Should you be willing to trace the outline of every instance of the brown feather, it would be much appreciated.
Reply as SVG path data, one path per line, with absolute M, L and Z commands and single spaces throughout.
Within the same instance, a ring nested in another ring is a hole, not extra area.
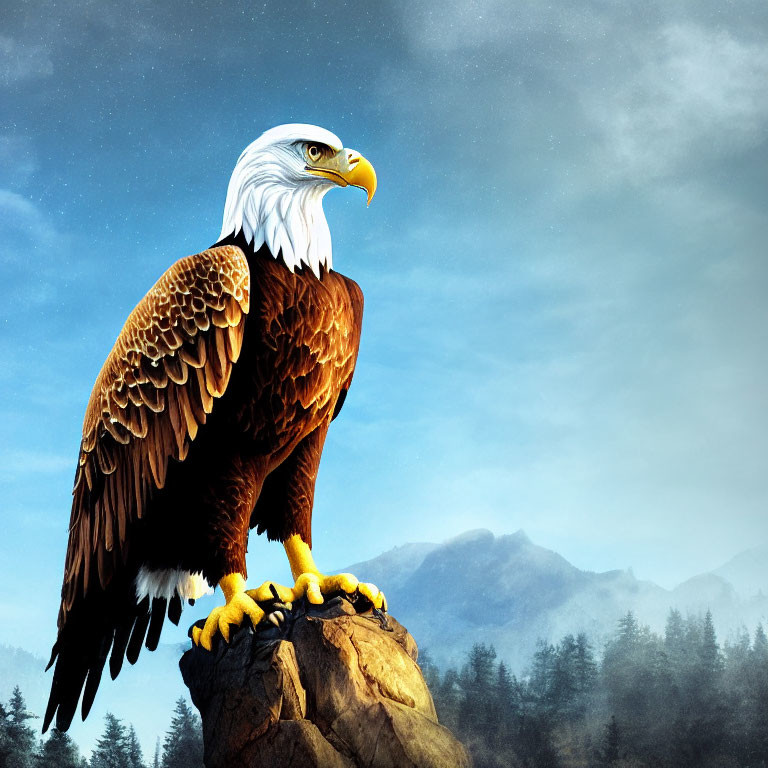
M 113 516 L 112 512 L 113 506 L 113 501 L 111 492 L 112 488 L 112 482 L 106 481 L 103 500 L 104 518 L 104 535 L 103 546 L 106 551 L 112 551 L 114 543 L 113 536 Z
M 226 343 L 227 330 L 220 328 L 216 328 L 215 335 L 215 348 L 216 354 L 214 357 L 214 368 L 216 372 L 217 378 L 222 379 L 224 378 L 229 367 Z
M 132 375 L 130 375 L 131 381 L 127 386 L 127 392 L 128 398 L 133 405 L 137 407 L 142 407 L 143 403 L 139 387 Z
M 230 326 L 227 330 L 226 343 L 227 341 L 227 354 L 232 363 L 236 363 L 240 354 L 242 342 L 242 329 L 235 326 Z
M 124 425 L 115 419 L 114 421 L 111 417 L 104 420 L 104 424 L 106 428 L 115 441 L 125 446 L 130 440 L 130 434 L 126 429 Z
M 211 413 L 213 405 L 213 398 L 211 395 L 206 383 L 209 377 L 209 367 L 207 365 L 204 369 L 200 367 L 196 370 L 200 403 L 206 415 Z
M 186 432 L 176 393 L 176 387 L 169 387 L 166 397 L 166 405 L 171 424 L 172 430 L 175 440 L 175 456 L 177 457 L 181 454 L 185 440 Z
M 188 388 L 180 388 L 176 390 L 176 394 L 179 407 L 190 440 L 194 440 L 197 434 L 198 427 L 198 423 L 195 418 L 193 410 L 190 404 Z
M 163 391 L 156 388 L 149 381 L 144 385 L 140 385 L 139 389 L 143 403 L 152 411 L 155 413 L 161 412 L 164 408 L 164 402 Z
M 164 365 L 154 364 L 151 363 L 143 367 L 143 368 L 151 384 L 157 389 L 162 389 L 166 387 L 168 382 L 168 376 Z
M 163 360 L 168 378 L 175 384 L 183 386 L 187 381 L 187 365 L 176 355 L 169 355 Z

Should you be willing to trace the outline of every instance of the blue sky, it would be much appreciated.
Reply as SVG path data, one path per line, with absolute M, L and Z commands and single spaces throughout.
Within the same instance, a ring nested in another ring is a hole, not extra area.
M 519 528 L 584 569 L 626 568 L 669 587 L 767 538 L 768 363 L 768 92 L 768 8 L 762 0 L 602 3 L 487 0 L 401 3 L 159 3 L 130 1 L 3 5 L 0 35 L 0 355 L 0 481 L 2 485 L 0 640 L 46 654 L 53 640 L 75 461 L 84 409 L 93 381 L 128 312 L 170 263 L 217 240 L 228 177 L 241 150 L 269 126 L 294 121 L 322 124 L 369 158 L 379 173 L 379 191 L 369 210 L 357 190 L 333 191 L 326 199 L 336 268 L 360 282 L 367 300 L 363 340 L 354 386 L 326 444 L 315 508 L 315 551 L 320 567 L 344 566 L 409 541 L 438 541 L 475 526 L 506 534 Z M 251 537 L 251 579 L 287 578 L 282 548 Z

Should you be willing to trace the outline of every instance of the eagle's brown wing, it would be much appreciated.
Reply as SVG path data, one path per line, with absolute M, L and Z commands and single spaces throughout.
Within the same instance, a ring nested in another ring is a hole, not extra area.
M 152 494 L 163 487 L 170 458 L 184 461 L 189 445 L 213 408 L 214 399 L 223 395 L 242 345 L 244 318 L 249 308 L 250 272 L 244 253 L 235 246 L 220 246 L 180 260 L 167 271 L 131 313 L 97 379 L 87 407 L 75 484 L 58 626 L 59 634 L 50 663 L 58 656 L 44 727 L 48 726 L 58 706 L 57 727 L 63 731 L 71 721 L 86 675 L 90 675 L 83 702 L 84 717 L 90 707 L 107 654 L 115 636 L 114 624 L 96 620 L 93 613 L 104 609 L 102 597 L 118 584 L 127 589 L 125 567 L 131 550 L 130 525 L 140 518 Z

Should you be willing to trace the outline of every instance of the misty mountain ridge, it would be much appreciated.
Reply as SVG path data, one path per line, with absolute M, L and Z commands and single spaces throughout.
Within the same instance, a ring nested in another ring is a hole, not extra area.
M 630 569 L 594 572 L 579 569 L 557 553 L 533 543 L 522 530 L 502 537 L 482 529 L 469 531 L 443 543 L 413 543 L 401 545 L 370 560 L 341 568 L 384 588 L 391 613 L 411 632 L 422 651 L 427 649 L 438 666 L 460 666 L 474 642 L 491 643 L 514 673 L 523 675 L 540 638 L 554 643 L 569 633 L 586 632 L 598 652 L 628 609 L 633 611 L 640 622 L 662 632 L 670 608 L 694 614 L 712 610 L 721 644 L 742 624 L 751 631 L 768 616 L 768 548 L 754 548 L 736 556 L 715 571 L 695 576 L 671 590 L 637 579 Z M 154 653 L 143 652 L 135 668 L 127 665 L 116 681 L 107 681 L 97 696 L 92 713 L 84 724 L 76 718 L 69 733 L 86 752 L 100 735 L 107 710 L 135 726 L 146 755 L 153 754 L 156 737 L 163 737 L 169 725 L 175 699 L 189 696 L 178 671 L 178 660 L 188 645 L 163 643 Z M 0 701 L 7 701 L 15 684 L 20 685 L 30 710 L 39 716 L 44 711 L 50 687 L 50 674 L 44 674 L 45 660 L 20 649 L 0 645 Z M 209 602 L 208 610 L 220 602 L 220 596 Z
M 567 633 L 585 632 L 598 647 L 612 633 L 619 618 L 631 609 L 642 623 L 662 632 L 670 608 L 694 614 L 712 610 L 721 643 L 742 624 L 751 630 L 768 615 L 768 573 L 760 548 L 739 554 L 715 572 L 694 576 L 671 590 L 635 577 L 631 570 L 596 572 L 581 570 L 556 553 L 533 543 L 523 531 L 496 537 L 486 529 L 468 531 L 439 545 L 422 544 L 399 547 L 373 559 L 349 567 L 359 578 L 383 585 L 391 611 L 406 625 L 422 648 L 426 647 L 438 665 L 461 665 L 465 651 L 475 642 L 493 643 L 498 653 L 519 675 L 529 662 L 539 639 L 556 641 Z M 738 588 L 726 576 L 733 576 Z
M 732 585 L 742 597 L 756 597 L 768 593 L 768 544 L 749 549 L 738 554 L 722 566 L 716 569 L 713 573 L 721 577 Z

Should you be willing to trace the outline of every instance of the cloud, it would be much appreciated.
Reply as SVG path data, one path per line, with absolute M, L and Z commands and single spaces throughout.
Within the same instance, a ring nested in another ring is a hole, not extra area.
M 614 89 L 581 91 L 587 118 L 595 124 L 602 138 L 596 153 L 603 170 L 610 176 L 641 182 L 693 169 L 713 158 L 730 155 L 757 145 L 768 136 L 768 102 L 764 85 L 768 80 L 768 48 L 740 40 L 727 31 L 715 31 L 691 24 L 673 24 L 663 28 L 652 45 L 645 44 L 631 56 L 640 66 Z
M 447 0 L 437 5 L 431 2 L 412 3 L 400 7 L 405 10 L 403 19 L 404 29 L 414 51 L 429 55 L 437 51 L 455 53 L 461 50 L 497 48 L 510 49 L 518 44 L 513 36 L 547 32 L 554 32 L 583 39 L 603 35 L 606 20 L 586 4 L 558 3 L 542 3 L 537 0 L 524 0 L 512 3 L 507 0 Z
M 28 80 L 32 80 L 53 74 L 53 65 L 46 48 L 42 45 L 25 45 L 13 38 L 5 35 L 0 35 L 0 86 L 9 86 Z
M 5 289 L 14 300 L 4 303 L 0 311 L 0 321 L 16 324 L 36 321 L 36 314 L 41 306 L 51 306 L 61 285 L 61 266 L 64 259 L 71 256 L 71 235 L 62 232 L 50 221 L 50 217 L 35 202 L 24 196 L 8 189 L 0 188 L 0 266 L 3 270 Z M 6 358 L 5 368 L 12 368 L 11 360 Z M 53 252 L 58 258 L 50 258 Z M 70 270 L 74 267 L 70 258 Z
M 545 205 L 561 201 L 567 204 L 595 194 L 613 194 L 618 186 L 655 188 L 658 182 L 700 177 L 722 160 L 753 149 L 768 137 L 768 100 L 764 94 L 768 75 L 768 50 L 738 13 L 723 17 L 706 3 L 638 4 L 504 2 L 500 0 L 451 0 L 439 7 L 417 0 L 400 19 L 413 66 L 385 68 L 380 89 L 398 92 L 400 108 L 433 145 L 460 158 L 474 179 L 496 177 L 499 188 L 515 190 L 542 184 L 546 191 Z M 747 17 L 748 2 L 738 3 Z M 425 166 L 433 173 L 434 163 Z
M 7 189 L 0 188 L 0 234 L 4 240 L 18 241 L 19 235 L 31 243 L 45 247 L 50 246 L 61 239 L 55 227 L 50 224 L 46 217 L 35 203 L 22 195 Z M 8 258 L 11 254 L 0 254 Z M 16 237 L 10 238 L 11 233 Z

